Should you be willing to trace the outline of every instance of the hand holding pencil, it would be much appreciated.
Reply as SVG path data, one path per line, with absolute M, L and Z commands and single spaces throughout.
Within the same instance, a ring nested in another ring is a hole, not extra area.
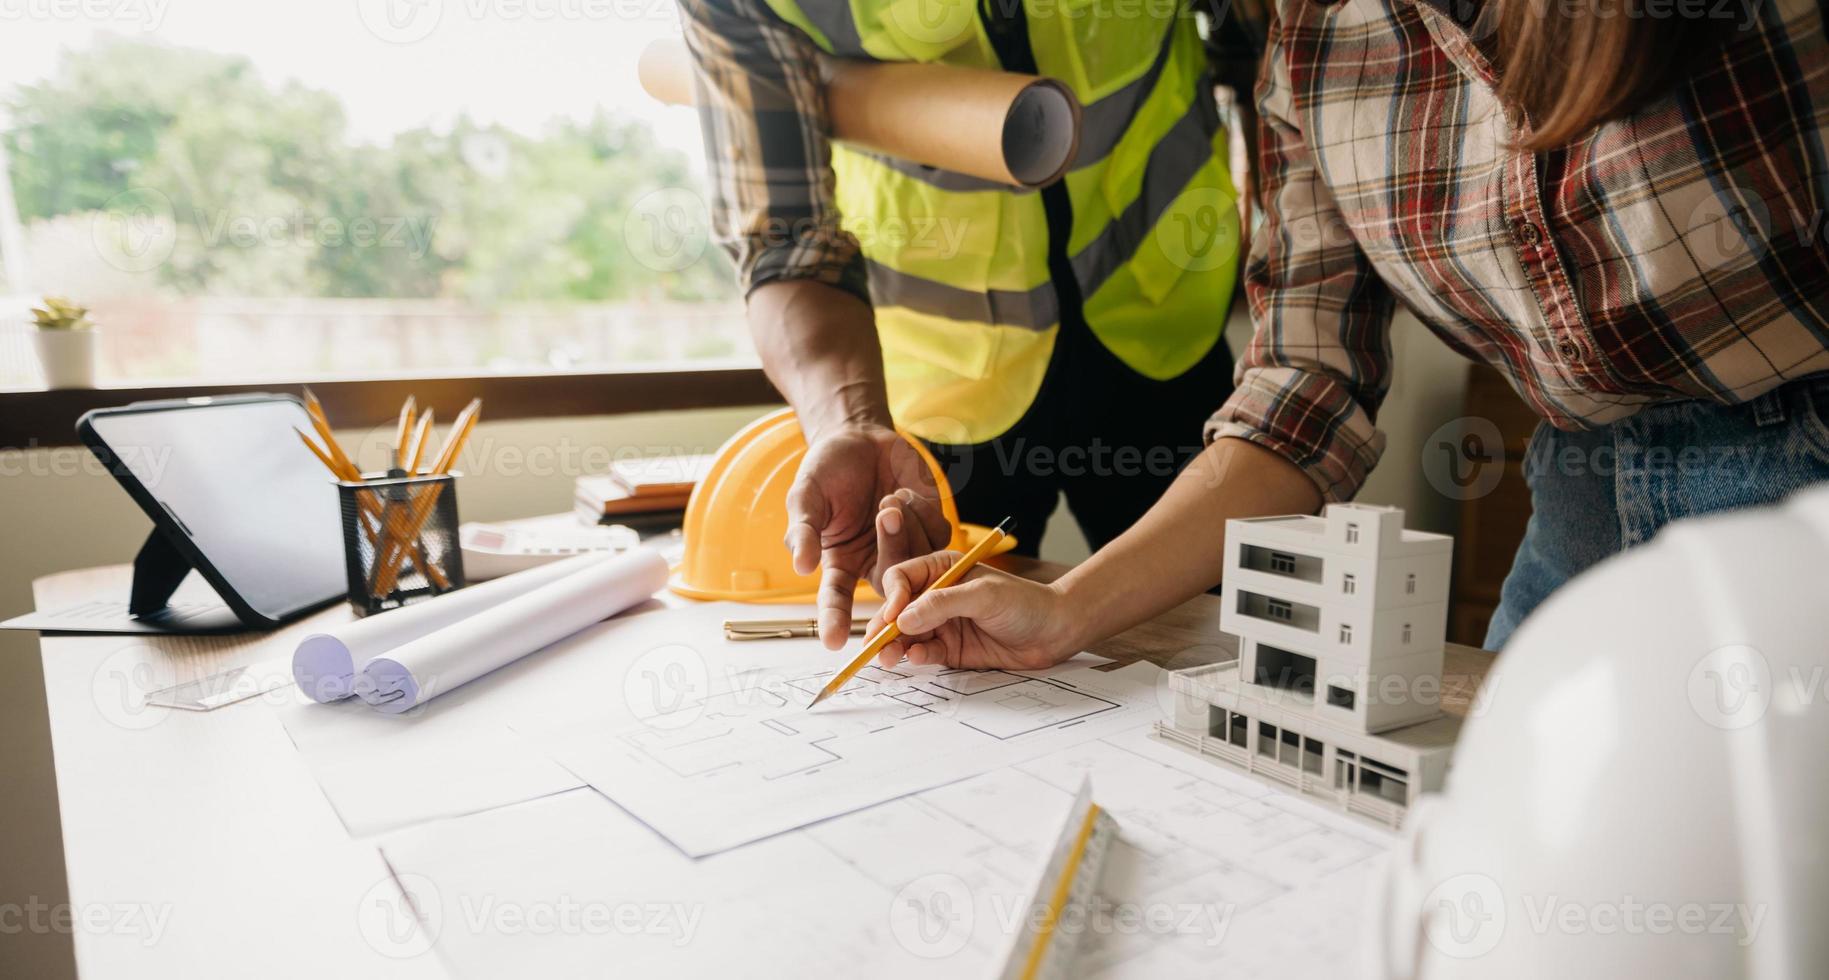
M 1071 656 L 1082 647 L 1066 627 L 1081 618 L 1069 614 L 1067 596 L 1055 585 L 1036 582 L 983 566 L 971 569 L 958 584 L 936 589 L 931 586 L 962 559 L 956 551 L 932 553 L 895 565 L 884 574 L 885 602 L 869 626 L 871 634 L 886 624 L 895 623 L 901 635 L 882 648 L 877 663 L 890 667 L 905 657 L 911 665 L 941 665 L 946 667 L 1017 670 L 1046 668 Z

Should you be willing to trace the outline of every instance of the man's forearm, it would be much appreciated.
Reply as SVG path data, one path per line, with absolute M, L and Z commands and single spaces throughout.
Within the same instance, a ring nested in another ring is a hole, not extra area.
M 809 441 L 845 425 L 866 424 L 888 426 L 892 424 L 885 390 L 882 355 L 870 306 L 843 289 L 812 280 L 780 280 L 757 287 L 749 297 L 748 320 L 765 372 L 795 410 Z
M 1224 532 L 1227 519 L 1295 513 L 1314 513 L 1323 501 L 1317 487 L 1302 470 L 1275 453 L 1241 439 L 1227 438 L 1215 441 L 1188 465 L 1154 506 L 1126 532 L 1057 582 L 1080 614 L 1074 617 L 1075 634 L 1067 641 L 1077 650 L 1163 612 L 1220 582 L 1224 565 Z

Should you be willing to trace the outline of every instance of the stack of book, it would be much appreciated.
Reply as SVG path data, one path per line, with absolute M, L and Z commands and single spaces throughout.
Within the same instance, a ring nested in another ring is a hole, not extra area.
M 574 511 L 585 523 L 609 523 L 644 526 L 678 522 L 682 516 L 692 489 L 709 468 L 714 457 L 708 454 L 645 457 L 614 462 L 608 473 L 578 477 L 575 486 Z

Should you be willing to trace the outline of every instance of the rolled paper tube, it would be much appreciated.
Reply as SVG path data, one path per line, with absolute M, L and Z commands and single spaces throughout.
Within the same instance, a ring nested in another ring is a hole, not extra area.
M 367 661 L 358 674 L 354 685 L 357 695 L 385 713 L 401 713 L 638 604 L 665 587 L 670 569 L 657 552 L 642 548 L 606 559 L 598 557 L 591 566 L 549 583 Z
M 1072 92 L 1060 82 L 1039 76 L 945 64 L 827 59 L 826 95 L 833 137 L 858 148 L 1002 184 L 1025 188 L 1044 186 L 1060 178 L 1074 161 L 1080 137 L 1081 107 Z M 682 41 L 671 39 L 652 42 L 638 60 L 638 74 L 645 91 L 665 104 L 692 105 L 696 99 L 690 54 Z
M 601 561 L 601 555 L 586 555 L 547 564 L 378 614 L 306 636 L 294 651 L 293 674 L 300 690 L 315 701 L 325 703 L 353 696 L 357 668 L 368 660 Z

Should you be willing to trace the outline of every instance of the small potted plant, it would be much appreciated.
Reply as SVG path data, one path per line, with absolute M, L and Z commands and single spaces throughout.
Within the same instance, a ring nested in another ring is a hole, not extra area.
M 94 386 L 95 367 L 94 326 L 87 316 L 88 310 L 64 297 L 45 297 L 42 307 L 34 307 L 32 311 L 36 327 L 34 338 L 47 388 L 88 388 Z

